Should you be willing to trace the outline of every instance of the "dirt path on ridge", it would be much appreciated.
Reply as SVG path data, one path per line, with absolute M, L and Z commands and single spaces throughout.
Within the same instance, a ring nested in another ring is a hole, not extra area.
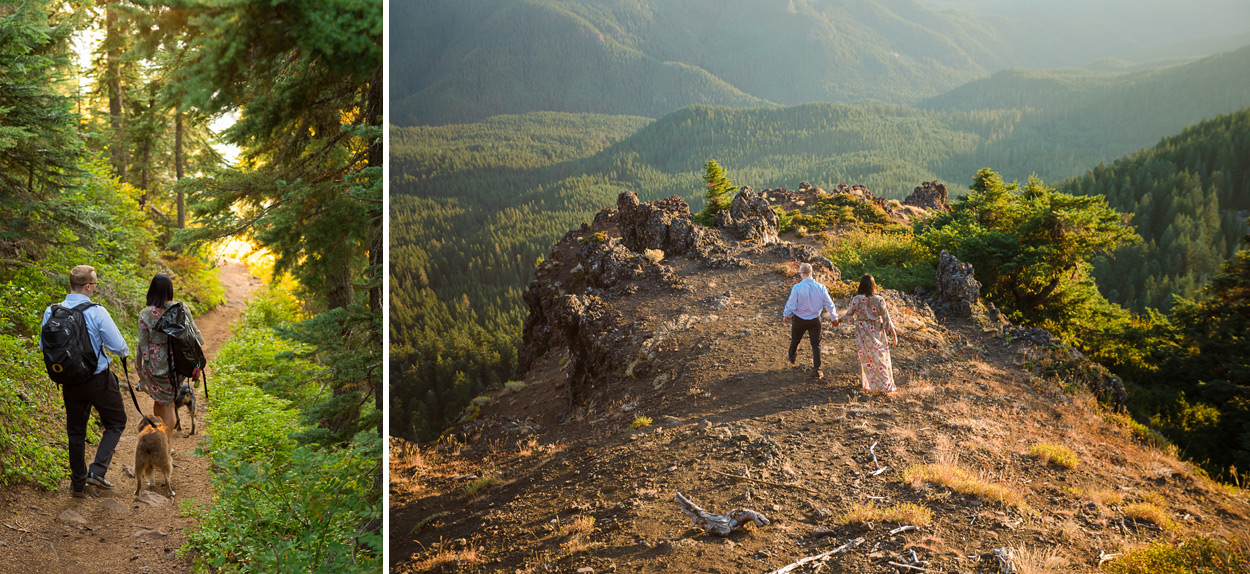
M 41 573 L 91 572 L 96 573 L 190 573 L 190 561 L 176 555 L 194 521 L 180 509 L 184 504 L 202 508 L 212 498 L 208 475 L 209 459 L 194 454 L 207 429 L 205 409 L 216 395 L 212 366 L 219 347 L 230 337 L 229 324 L 243 309 L 253 290 L 262 284 L 240 261 L 225 261 L 218 270 L 226 292 L 227 303 L 195 319 L 205 339 L 210 400 L 205 401 L 202 387 L 198 392 L 197 434 L 189 437 L 190 427 L 184 419 L 184 430 L 174 432 L 173 485 L 176 495 L 172 500 L 157 498 L 155 506 L 135 499 L 133 469 L 139 417 L 127 390 L 122 389 L 128 420 L 106 477 L 116 487 L 111 491 L 87 487 L 89 496 L 84 499 L 71 498 L 68 476 L 56 491 L 46 492 L 25 485 L 0 491 L 0 572 Z M 136 391 L 140 405 L 150 415 L 153 402 L 145 393 Z M 160 477 L 154 492 L 165 498 L 169 493 Z M 88 465 L 94 456 L 95 447 L 89 443 L 86 455 Z M 130 372 L 130 382 L 137 385 L 137 376 Z M 122 329 L 138 327 L 121 325 Z

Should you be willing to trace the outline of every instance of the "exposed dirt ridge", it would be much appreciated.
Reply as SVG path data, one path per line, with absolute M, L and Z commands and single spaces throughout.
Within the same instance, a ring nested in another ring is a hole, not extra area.
M 1144 443 L 1085 392 L 1063 388 L 1107 388 L 1119 382 L 1040 330 L 1018 329 L 983 311 L 966 318 L 936 315 L 922 299 L 886 291 L 901 343 L 893 352 L 898 393 L 888 396 L 862 393 L 850 326 L 824 330 L 824 381 L 812 380 L 807 342 L 800 346 L 799 368 L 789 368 L 784 358 L 789 333 L 779 320 L 799 260 L 820 257 L 815 242 L 767 245 L 689 229 L 673 199 L 647 204 L 648 214 L 621 228 L 638 201 L 622 195 L 620 210 L 607 210 L 557 243 L 525 296 L 531 310 L 522 355 L 524 381 L 475 402 L 460 425 L 439 446 L 391 442 L 391 566 L 395 572 L 767 572 L 862 539 L 825 562 L 824 572 L 920 572 L 891 563 L 940 572 L 1002 572 L 1006 562 L 1036 572 L 1095 572 L 1103 557 L 1148 541 L 1198 534 L 1225 536 L 1248 532 L 1250 509 L 1244 492 L 1215 485 L 1174 456 Z M 716 515 L 743 508 L 764 513 L 770 524 L 719 537 L 695 528 L 673 500 L 679 492 Z M 999 491 L 998 496 L 965 495 L 939 483 L 903 477 L 924 470 L 959 468 Z M 911 517 L 847 523 L 847 513 L 871 505 L 902 511 L 906 502 L 932 511 L 931 525 Z M 1039 442 L 1068 447 L 1080 461 L 1070 469 L 1030 454 Z M 847 305 L 853 289 L 828 268 L 823 274 L 839 307 Z M 1168 529 L 1141 516 L 1149 504 L 1157 508 Z M 650 426 L 630 428 L 645 415 Z
M 115 452 L 107 479 L 116 486 L 111 492 L 88 485 L 89 498 L 71 499 L 68 477 L 57 491 L 45 492 L 27 487 L 7 488 L 0 495 L 0 572 L 63 574 L 67 572 L 128 573 L 190 573 L 190 561 L 176 555 L 194 521 L 183 515 L 182 504 L 200 507 L 211 502 L 208 468 L 210 460 L 194 453 L 208 430 L 205 413 L 214 395 L 212 364 L 219 347 L 229 338 L 229 323 L 242 311 L 251 292 L 262 283 L 249 275 L 245 264 L 229 260 L 220 266 L 220 278 L 226 289 L 227 303 L 195 319 L 206 341 L 205 350 L 208 358 L 209 402 L 204 399 L 203 388 L 199 389 L 199 408 L 196 416 L 197 434 L 189 437 L 190 423 L 184 419 L 184 430 L 173 433 L 175 497 L 171 500 L 158 472 L 156 491 L 147 490 L 136 500 L 133 470 L 139 416 L 125 387 L 122 391 L 129 422 Z M 146 394 L 136 391 L 140 405 L 151 415 L 152 400 Z M 86 458 L 89 464 L 95 454 L 94 445 L 88 444 Z M 130 372 L 130 383 L 137 386 L 136 373 Z

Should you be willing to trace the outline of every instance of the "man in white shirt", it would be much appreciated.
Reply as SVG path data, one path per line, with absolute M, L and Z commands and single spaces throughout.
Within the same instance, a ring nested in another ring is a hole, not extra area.
M 809 333 L 813 354 L 814 377 L 819 380 L 824 378 L 821 368 L 821 325 L 820 314 L 827 309 L 834 327 L 838 324 L 836 307 L 828 293 L 827 287 L 813 279 L 813 268 L 809 263 L 802 263 L 799 269 L 801 280 L 794 285 L 783 312 L 783 324 L 791 325 L 791 340 L 787 357 L 791 365 L 795 365 L 797 349 L 804 333 Z

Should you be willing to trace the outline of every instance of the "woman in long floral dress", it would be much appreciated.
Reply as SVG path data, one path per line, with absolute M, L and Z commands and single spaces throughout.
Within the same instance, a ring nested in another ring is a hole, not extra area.
M 153 398 L 153 414 L 160 416 L 166 423 L 166 429 L 172 439 L 175 406 L 173 401 L 180 379 L 176 372 L 170 372 L 168 336 L 154 328 L 157 321 L 174 302 L 172 279 L 162 272 L 153 278 L 146 296 L 147 306 L 139 312 L 138 360 L 139 388 Z M 193 334 L 202 345 L 204 340 L 187 309 L 187 316 Z
M 897 334 L 890 318 L 884 299 L 875 293 L 876 288 L 873 276 L 869 274 L 863 274 L 857 294 L 852 299 L 846 313 L 838 318 L 839 321 L 851 315 L 854 323 L 862 386 L 866 390 L 880 392 L 891 392 L 896 390 L 893 380 L 892 365 L 889 348 L 891 343 L 897 346 Z

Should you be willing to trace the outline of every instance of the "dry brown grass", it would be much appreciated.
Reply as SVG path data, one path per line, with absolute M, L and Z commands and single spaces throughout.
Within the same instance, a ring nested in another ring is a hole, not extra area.
M 1099 489 L 1101 490 L 1088 491 L 1087 495 L 1090 500 L 1101 505 L 1118 505 L 1123 504 L 1124 500 L 1122 494 L 1114 490 L 1108 489 Z
M 1029 508 L 1022 494 L 1012 488 L 986 481 L 960 467 L 948 464 L 913 465 L 904 472 L 903 481 L 919 488 L 921 482 L 930 482 L 944 485 L 956 492 L 972 495 L 1007 506 L 1013 506 L 1023 509 Z
M 573 518 L 570 522 L 558 525 L 557 534 L 563 536 L 580 536 L 591 533 L 594 527 L 595 518 L 588 516 L 580 515 Z
M 579 515 L 567 523 L 561 524 L 556 529 L 557 536 L 563 536 L 567 539 L 560 545 L 569 555 L 585 551 L 596 546 L 587 540 L 594 528 L 595 519 L 589 516 Z
M 838 522 L 840 524 L 879 522 L 888 522 L 907 525 L 926 526 L 932 523 L 934 513 L 926 507 L 908 503 L 903 503 L 888 507 L 873 504 L 853 503 L 848 511 L 842 515 Z
M 1147 502 L 1128 504 L 1124 509 L 1124 515 L 1138 521 L 1150 522 L 1165 530 L 1171 530 L 1176 526 L 1166 511 L 1153 503 Z
M 433 555 L 422 560 L 410 563 L 396 574 L 410 572 L 414 573 L 437 572 L 447 571 L 445 567 L 453 565 L 457 567 L 467 564 L 475 564 L 481 561 L 481 558 L 476 550 L 471 548 L 457 550 L 441 549 Z
M 1030 455 L 1048 463 L 1053 463 L 1059 466 L 1069 469 L 1073 469 L 1079 465 L 1079 459 L 1075 452 L 1064 446 L 1047 442 L 1040 442 L 1033 445 L 1029 451 Z
M 1069 572 L 1070 561 L 1061 555 L 1058 548 L 1054 547 L 1043 549 L 1033 549 L 1023 546 L 1012 548 L 1014 558 L 1013 563 L 1018 574 L 1061 574 Z

